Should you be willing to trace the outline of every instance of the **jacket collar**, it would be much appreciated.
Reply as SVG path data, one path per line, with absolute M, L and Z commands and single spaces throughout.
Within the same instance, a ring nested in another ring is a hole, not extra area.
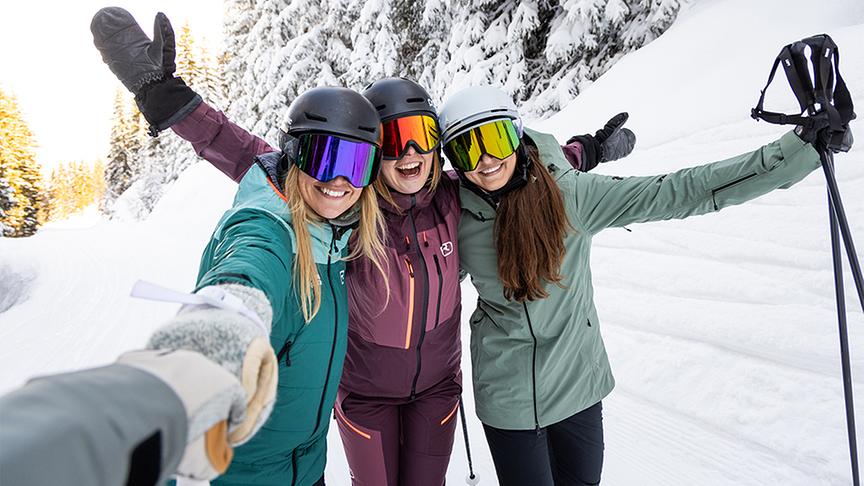
M 546 166 L 552 174 L 554 179 L 557 180 L 572 169 L 564 157 L 561 147 L 553 136 L 532 130 L 526 127 L 523 136 L 523 143 L 529 143 L 537 147 L 540 159 Z M 469 186 L 464 177 L 460 177 L 460 197 L 462 209 L 478 220 L 485 221 L 494 219 L 497 206 L 497 202 L 492 195 L 479 188 Z M 496 191 L 498 197 L 501 197 L 500 191 Z M 518 176 L 515 172 L 513 177 Z
M 271 152 L 257 157 L 256 162 L 247 172 L 241 181 L 234 202 L 233 211 L 249 208 L 267 212 L 279 219 L 289 231 L 293 247 L 296 253 L 296 239 L 292 226 L 292 216 L 278 179 L 273 180 L 278 172 L 279 163 L 282 158 L 280 152 Z M 351 227 L 338 227 L 335 222 L 326 221 L 319 223 L 311 223 L 307 224 L 312 240 L 312 248 L 315 261 L 320 264 L 326 264 L 329 256 L 331 261 L 337 260 L 347 245 L 351 232 Z

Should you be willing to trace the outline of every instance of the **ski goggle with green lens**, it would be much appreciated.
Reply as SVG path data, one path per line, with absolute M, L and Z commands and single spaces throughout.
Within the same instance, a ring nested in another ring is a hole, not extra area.
M 327 182 L 337 177 L 345 177 L 351 185 L 357 188 L 362 188 L 372 183 L 377 177 L 381 159 L 381 149 L 373 144 L 345 139 L 333 135 L 314 133 L 298 135 L 298 150 L 295 159 L 295 163 L 303 172 L 321 182 Z
M 427 115 L 410 115 L 383 122 L 383 143 L 382 148 L 383 158 L 393 160 L 401 158 L 409 146 L 413 146 L 420 153 L 429 153 L 438 147 L 439 139 L 439 133 L 438 124 L 434 117 Z
M 444 145 L 443 150 L 448 159 L 457 170 L 468 172 L 475 170 L 483 154 L 488 154 L 498 159 L 504 159 L 514 154 L 520 143 L 518 132 L 511 119 L 503 119 L 480 125 L 454 137 Z

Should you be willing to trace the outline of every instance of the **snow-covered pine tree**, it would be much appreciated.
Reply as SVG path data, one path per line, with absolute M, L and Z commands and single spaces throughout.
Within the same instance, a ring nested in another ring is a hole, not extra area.
M 468 86 L 488 84 L 500 87 L 517 99 L 521 99 L 527 87 L 534 82 L 528 78 L 524 40 L 534 34 L 541 26 L 538 14 L 538 2 L 534 0 L 519 1 L 515 0 L 496 1 L 490 0 L 462 0 L 451 3 L 453 22 L 447 47 L 448 61 L 436 74 L 435 93 L 442 98 L 452 92 Z
M 4 168 L 0 165 L 0 237 L 3 237 L 7 230 L 12 230 L 5 225 L 7 215 L 7 211 L 14 207 L 15 203 L 13 190 L 6 176 Z
M 656 38 L 673 23 L 681 6 L 682 0 L 565 0 L 552 7 L 553 16 L 543 39 L 542 52 L 535 52 L 530 58 L 530 77 L 539 80 L 525 95 L 523 109 L 528 115 L 538 117 L 559 110 L 576 96 L 583 87 L 603 74 L 626 53 L 639 48 Z
M 137 128 L 133 121 L 136 117 L 130 114 L 130 101 L 125 92 L 118 88 L 116 89 L 112 118 L 112 127 L 109 142 L 109 151 L 105 173 L 106 192 L 100 205 L 101 212 L 111 215 L 113 202 L 133 183 L 138 171 L 135 158 L 140 147 L 139 137 L 136 132 Z
M 206 46 L 202 44 L 198 51 L 198 56 L 201 67 L 201 84 L 199 93 L 210 104 L 218 109 L 224 109 L 226 105 L 223 80 L 222 71 L 223 66 L 220 60 L 212 56 Z
M 443 95 L 469 85 L 490 84 L 501 87 L 513 96 L 527 117 L 539 118 L 559 110 L 576 96 L 584 85 L 600 76 L 623 55 L 653 40 L 670 26 L 681 6 L 683 0 L 461 0 L 450 3 L 453 21 L 446 52 L 449 57 L 437 71 L 434 86 L 436 94 Z M 442 65 L 443 56 L 437 62 Z
M 399 38 L 398 59 L 400 66 L 399 71 L 401 75 L 417 82 L 428 89 L 436 85 L 437 72 L 443 71 L 450 58 L 447 49 L 448 35 L 451 31 L 452 19 L 452 11 L 444 0 L 393 0 L 392 13 L 393 29 Z
M 358 15 L 346 0 L 261 0 L 257 3 L 254 23 L 247 33 L 241 29 L 235 34 L 226 31 L 226 47 L 246 55 L 247 70 L 241 74 L 232 73 L 228 87 L 229 113 L 241 125 L 272 142 L 276 142 L 286 108 L 297 95 L 313 87 L 324 85 L 334 86 L 345 85 L 344 77 L 351 58 L 350 27 Z M 245 1 L 229 0 L 228 11 L 232 11 Z M 236 58 L 238 54 L 232 54 L 229 69 L 237 65 Z
M 344 80 L 346 86 L 361 90 L 375 79 L 400 75 L 399 55 L 400 37 L 394 30 L 395 25 L 392 7 L 392 0 L 353 0 L 347 5 L 349 10 L 358 12 L 358 16 L 351 24 L 351 42 L 352 48 Z
M 124 154 L 133 170 L 129 182 L 121 193 L 114 195 L 115 202 L 110 206 L 112 218 L 139 220 L 145 218 L 153 209 L 168 185 L 178 177 L 184 169 L 198 159 L 191 146 L 168 129 L 155 138 L 147 135 L 147 124 L 134 104 L 129 111 L 130 126 L 122 138 L 127 148 Z M 181 77 L 206 100 L 218 107 L 223 106 L 221 91 L 222 82 L 219 77 L 219 68 L 204 48 L 197 48 L 198 43 L 188 24 L 184 24 L 177 42 L 177 75 Z M 105 179 L 110 182 L 113 171 L 110 157 Z
M 200 61 L 198 47 L 188 22 L 184 22 L 176 41 L 176 64 L 177 66 L 176 75 L 182 78 L 188 85 L 197 90 L 202 90 L 206 85 L 204 69 Z
M 253 101 L 249 92 L 245 88 L 248 84 L 243 80 L 252 76 L 249 62 L 253 45 L 253 37 L 251 33 L 261 16 L 262 11 L 258 9 L 256 0 L 223 0 L 224 19 L 223 24 L 224 49 L 220 57 L 220 61 L 223 66 L 222 72 L 224 76 L 224 90 L 228 104 L 226 108 L 239 123 L 246 123 L 252 111 Z
M 0 222 L 4 229 L 5 236 L 26 237 L 34 234 L 43 221 L 39 218 L 43 213 L 44 199 L 43 195 L 41 169 L 36 159 L 34 150 L 36 143 L 30 130 L 23 118 L 15 98 L 0 89 L 0 175 L 11 190 L 14 205 L 5 200 L 3 218 Z M 8 189 L 0 188 L 4 193 L 8 194 Z

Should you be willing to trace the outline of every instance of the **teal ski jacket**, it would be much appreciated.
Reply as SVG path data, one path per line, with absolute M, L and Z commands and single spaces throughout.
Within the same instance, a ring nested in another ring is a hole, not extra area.
M 223 216 L 202 256 L 197 287 L 201 288 L 221 283 L 235 283 L 257 288 L 266 294 L 274 311 L 270 341 L 278 357 L 279 369 L 277 397 L 272 414 L 259 432 L 247 443 L 236 449 L 234 458 L 226 474 L 214 481 L 213 485 L 306 486 L 313 484 L 323 476 L 326 457 L 326 436 L 346 351 L 348 309 L 343 256 L 350 232 L 326 225 L 309 225 L 314 256 L 321 283 L 321 308 L 311 322 L 305 324 L 294 284 L 295 236 L 289 208 L 281 193 L 268 176 L 266 168 L 274 168 L 279 154 L 264 154 L 242 179 L 232 208 Z
M 506 300 L 497 273 L 497 256 L 493 236 L 496 208 L 463 185 L 461 193 L 462 214 L 459 229 L 461 260 L 479 294 L 477 306 L 470 319 L 472 371 L 477 414 L 483 423 L 500 429 L 525 430 L 557 423 L 597 403 L 613 389 L 614 381 L 600 331 L 601 325 L 594 305 L 590 263 L 591 237 L 604 229 L 636 223 L 680 218 L 717 211 L 798 182 L 820 165 L 817 151 L 790 132 L 778 140 L 756 150 L 729 159 L 660 176 L 620 178 L 575 171 L 565 159 L 560 146 L 552 136 L 525 129 L 525 141 L 535 145 L 563 195 L 569 221 L 575 229 L 565 240 L 566 250 L 562 265 L 563 286 L 545 285 L 549 298 L 524 303 Z

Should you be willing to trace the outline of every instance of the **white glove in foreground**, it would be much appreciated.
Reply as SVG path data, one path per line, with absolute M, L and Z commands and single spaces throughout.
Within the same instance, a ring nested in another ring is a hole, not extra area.
M 185 306 L 176 317 L 155 332 L 146 346 L 150 349 L 184 349 L 196 351 L 222 366 L 238 379 L 246 393 L 246 414 L 241 422 L 229 424 L 229 440 L 233 446 L 247 442 L 261 426 L 269 415 L 275 401 L 278 372 L 276 357 L 269 341 L 272 312 L 270 304 L 263 292 L 253 288 L 235 284 L 227 284 L 202 288 L 197 294 L 206 296 L 219 306 L 208 304 Z
M 183 403 L 188 419 L 187 446 L 177 471 L 178 475 L 197 479 L 210 480 L 227 470 L 233 456 L 233 451 L 228 440 L 228 427 L 241 423 L 245 413 L 245 393 L 238 379 L 224 368 L 198 353 L 185 350 L 141 350 L 125 353 L 118 358 L 117 363 L 137 368 L 155 376 L 168 385 Z

